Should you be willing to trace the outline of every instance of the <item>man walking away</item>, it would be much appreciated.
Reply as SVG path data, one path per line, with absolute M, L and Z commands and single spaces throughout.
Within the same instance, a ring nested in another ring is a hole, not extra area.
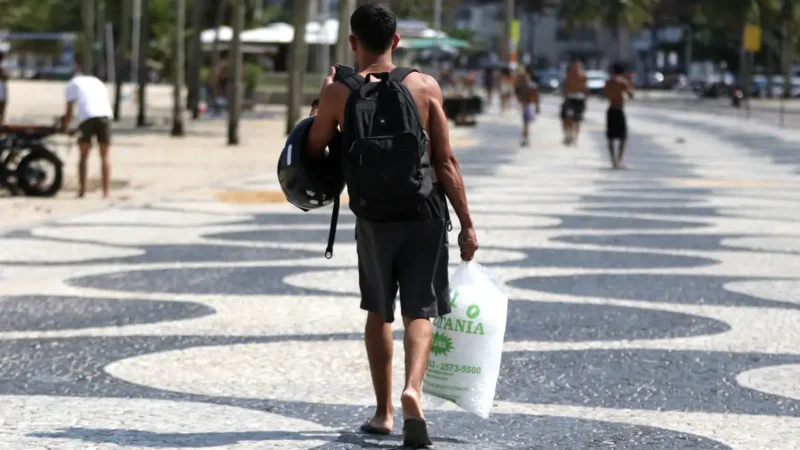
M 450 200 L 462 226 L 458 240 L 462 260 L 471 260 L 478 247 L 458 163 L 451 149 L 441 89 L 433 78 L 411 69 L 397 68 L 392 61 L 392 52 L 399 42 L 395 15 L 384 5 L 372 1 L 359 7 L 352 15 L 350 41 L 360 72 L 342 81 L 333 82 L 334 68 L 324 82 L 318 108 L 311 112 L 317 116 L 309 132 L 308 150 L 312 158 L 323 158 L 326 146 L 340 125 L 343 135 L 343 148 L 350 149 L 343 157 L 343 167 L 352 209 L 357 217 L 356 229 L 361 307 L 368 312 L 365 334 L 366 347 L 377 403 L 376 414 L 360 427 L 363 433 L 387 435 L 393 431 L 393 412 L 391 382 L 393 345 L 391 324 L 394 320 L 395 298 L 399 288 L 402 315 L 405 328 L 405 386 L 401 396 L 404 445 L 419 448 L 431 445 L 421 405 L 421 384 L 425 373 L 432 342 L 432 319 L 449 313 L 447 228 L 449 224 L 446 199 Z
M 571 145 L 577 142 L 580 129 L 580 124 L 583 118 L 589 93 L 587 82 L 587 77 L 583 69 L 582 62 L 578 59 L 574 59 L 568 68 L 563 92 L 564 94 L 564 101 L 561 112 L 562 125 L 564 132 L 564 145 Z
M 525 72 L 520 73 L 515 86 L 515 92 L 522 109 L 523 128 L 522 141 L 521 146 L 525 147 L 529 146 L 530 126 L 535 120 L 536 114 L 540 113 L 540 106 L 539 85 L 533 80 L 532 68 L 526 67 Z
M 613 67 L 613 72 L 612 76 L 606 83 L 604 91 L 605 95 L 609 102 L 606 119 L 606 133 L 608 141 L 608 146 L 613 169 L 623 169 L 627 168 L 623 161 L 627 135 L 626 117 L 624 111 L 624 96 L 627 94 L 632 100 L 634 96 L 631 85 L 628 79 L 624 76 L 625 70 L 622 64 L 616 63 Z M 614 140 L 619 141 L 618 151 L 615 155 Z
M 93 138 L 97 140 L 100 151 L 103 197 L 108 198 L 110 191 L 110 163 L 109 159 L 110 143 L 110 124 L 113 114 L 106 87 L 98 78 L 90 75 L 83 75 L 77 69 L 75 76 L 71 79 L 66 88 L 66 111 L 62 121 L 62 132 L 66 132 L 68 127 L 74 116 L 76 105 L 79 124 L 78 129 L 80 134 L 78 140 L 80 153 L 79 166 L 79 186 L 78 197 L 82 198 L 85 194 L 87 173 L 87 161 Z

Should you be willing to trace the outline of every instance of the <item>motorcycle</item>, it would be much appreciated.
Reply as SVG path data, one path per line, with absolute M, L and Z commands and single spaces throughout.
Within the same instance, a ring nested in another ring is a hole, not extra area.
M 51 197 L 56 195 L 61 189 L 63 182 L 63 162 L 55 152 L 51 150 L 45 140 L 59 131 L 59 126 L 13 125 L 1 125 L 0 130 L 0 186 L 6 189 L 13 195 L 23 195 L 35 197 Z

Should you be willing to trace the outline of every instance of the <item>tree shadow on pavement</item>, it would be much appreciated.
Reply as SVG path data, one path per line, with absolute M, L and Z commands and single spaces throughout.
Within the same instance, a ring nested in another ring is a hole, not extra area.
M 248 441 L 252 442 L 265 441 L 333 441 L 339 434 L 334 432 L 310 432 L 269 431 L 229 432 L 168 433 L 162 433 L 140 430 L 69 427 L 57 432 L 47 433 L 29 433 L 27 437 L 78 440 L 100 444 L 131 445 L 154 448 L 198 448 L 227 446 Z
M 161 433 L 141 430 L 70 427 L 57 432 L 45 433 L 31 433 L 26 436 L 36 438 L 69 439 L 100 444 L 112 444 L 121 446 L 132 445 L 153 448 L 204 448 L 235 445 L 244 442 L 275 441 L 328 441 L 331 445 L 342 444 L 367 449 L 404 449 L 400 436 L 378 437 L 354 433 L 322 432 L 259 431 L 235 432 Z M 462 444 L 466 442 L 455 439 L 435 439 L 436 443 L 455 444 Z

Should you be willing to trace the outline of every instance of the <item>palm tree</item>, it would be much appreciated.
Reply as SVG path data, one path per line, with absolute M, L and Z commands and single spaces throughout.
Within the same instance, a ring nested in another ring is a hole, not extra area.
M 228 145 L 239 145 L 239 118 L 242 107 L 242 76 L 243 72 L 241 34 L 244 28 L 246 8 L 246 0 L 235 0 L 233 15 L 233 27 L 232 46 L 230 54 L 228 83 L 229 87 L 228 114 Z
M 95 35 L 94 36 L 95 24 L 95 19 L 94 0 L 83 0 L 82 7 L 82 14 L 84 29 L 84 46 L 82 58 L 82 68 L 84 73 L 90 74 L 94 73 L 94 68 L 93 59 Z
M 138 91 L 139 101 L 137 119 L 137 127 L 143 127 L 147 126 L 146 115 L 146 89 L 148 82 L 148 52 L 150 47 L 149 43 L 150 39 L 149 35 L 150 21 L 149 0 L 141 0 L 140 42 L 138 60 Z
M 114 120 L 117 121 L 121 120 L 121 114 L 122 88 L 125 77 L 127 64 L 127 51 L 131 38 L 132 0 L 122 0 L 120 40 L 116 53 L 117 57 L 116 64 L 116 80 L 114 110 Z
M 310 0 L 295 0 L 293 7 L 293 15 L 294 37 L 290 49 L 290 70 L 288 104 L 287 121 L 286 133 L 289 134 L 300 118 L 300 110 L 303 100 L 303 96 L 304 76 L 307 68 L 308 56 L 308 46 L 306 42 L 306 24 L 310 15 Z
M 202 66 L 202 49 L 200 37 L 203 26 L 203 14 L 206 8 L 206 0 L 194 0 L 193 5 L 192 23 L 193 31 L 188 56 L 188 107 L 192 112 L 192 118 L 196 120 L 199 116 L 199 97 L 201 80 L 200 73 Z
M 349 46 L 349 36 L 350 32 L 349 27 L 349 20 L 355 8 L 355 0 L 339 0 L 338 18 L 339 22 L 338 40 L 336 46 L 335 61 L 339 64 L 352 65 L 352 61 L 353 57 L 352 52 Z
M 584 25 L 601 25 L 612 31 L 616 42 L 617 57 L 623 54 L 623 46 L 621 30 L 638 31 L 651 21 L 654 8 L 659 5 L 659 0 L 570 0 L 560 2 L 558 9 L 558 16 L 567 22 L 567 26 Z
M 184 50 L 185 44 L 184 40 L 186 8 L 186 0 L 175 0 L 175 15 L 173 51 L 173 124 L 171 132 L 171 136 L 176 137 L 181 137 L 185 135 L 183 117 L 183 109 L 182 95 L 184 75 Z

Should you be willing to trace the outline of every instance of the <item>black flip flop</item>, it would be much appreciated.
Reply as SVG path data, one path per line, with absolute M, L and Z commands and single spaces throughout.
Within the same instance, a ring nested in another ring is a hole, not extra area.
M 392 430 L 388 429 L 379 428 L 372 425 L 370 421 L 366 421 L 360 428 L 360 431 L 365 434 L 376 435 L 381 435 L 383 436 L 390 435 Z
M 423 419 L 405 419 L 403 429 L 403 445 L 406 447 L 418 449 L 423 448 L 427 448 L 433 444 L 428 435 L 426 421 Z

